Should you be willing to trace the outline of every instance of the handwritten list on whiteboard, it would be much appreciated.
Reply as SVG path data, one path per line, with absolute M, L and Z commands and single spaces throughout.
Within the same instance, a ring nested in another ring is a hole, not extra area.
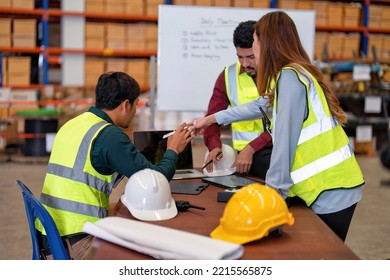
M 271 9 L 237 8 L 229 7 L 212 7 L 169 5 L 159 5 L 157 76 L 157 111 L 190 111 L 206 112 L 216 79 L 225 67 L 237 62 L 236 51 L 233 44 L 233 34 L 234 30 L 240 22 L 250 20 L 257 20 L 263 15 L 273 10 Z M 295 22 L 303 44 L 310 57 L 313 57 L 315 24 L 315 11 L 293 10 L 287 12 Z

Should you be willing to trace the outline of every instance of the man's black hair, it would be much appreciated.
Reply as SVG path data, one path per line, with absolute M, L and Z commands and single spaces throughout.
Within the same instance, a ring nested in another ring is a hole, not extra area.
M 100 109 L 112 110 L 119 106 L 123 101 L 128 99 L 132 105 L 136 99 L 140 96 L 140 87 L 136 80 L 130 76 L 126 73 L 122 72 L 110 72 L 101 75 L 98 80 L 95 91 L 96 95 L 96 102 L 95 106 Z
M 235 47 L 243 48 L 245 49 L 252 48 L 253 39 L 254 27 L 256 21 L 250 20 L 249 21 L 245 21 L 240 23 L 236 28 L 234 31 L 233 36 L 233 43 Z

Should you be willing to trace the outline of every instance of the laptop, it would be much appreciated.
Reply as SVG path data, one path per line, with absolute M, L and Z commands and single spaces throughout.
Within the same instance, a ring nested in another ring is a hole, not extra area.
M 163 139 L 164 135 L 170 132 L 170 130 L 146 130 L 142 131 L 133 131 L 133 142 L 136 147 L 148 160 L 154 164 L 157 164 L 162 158 L 167 148 L 167 139 Z M 190 141 L 183 152 L 179 154 L 179 158 L 177 163 L 176 170 L 173 180 L 181 179 L 202 178 L 207 176 L 198 170 L 194 169 L 193 165 L 192 144 Z

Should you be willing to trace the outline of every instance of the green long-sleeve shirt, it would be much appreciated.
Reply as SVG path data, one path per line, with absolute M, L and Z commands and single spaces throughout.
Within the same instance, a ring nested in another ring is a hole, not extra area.
M 168 149 L 159 163 L 155 165 L 147 160 L 138 150 L 122 129 L 114 125 L 109 125 L 101 131 L 95 140 L 92 146 L 91 159 L 93 167 L 101 174 L 111 174 L 116 171 L 118 173 L 129 177 L 138 171 L 148 168 L 161 172 L 168 180 L 171 180 L 175 172 L 178 156 L 176 152 Z M 95 107 L 90 107 L 88 111 L 98 116 L 111 124 L 113 123 L 109 116 L 101 110 Z

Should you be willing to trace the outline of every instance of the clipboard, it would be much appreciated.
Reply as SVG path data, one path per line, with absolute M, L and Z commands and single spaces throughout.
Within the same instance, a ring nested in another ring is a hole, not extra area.
M 205 189 L 207 188 L 209 184 L 208 183 L 196 182 L 186 182 L 173 180 L 169 182 L 171 189 L 171 193 L 180 194 L 187 194 L 196 195 L 200 193 Z

